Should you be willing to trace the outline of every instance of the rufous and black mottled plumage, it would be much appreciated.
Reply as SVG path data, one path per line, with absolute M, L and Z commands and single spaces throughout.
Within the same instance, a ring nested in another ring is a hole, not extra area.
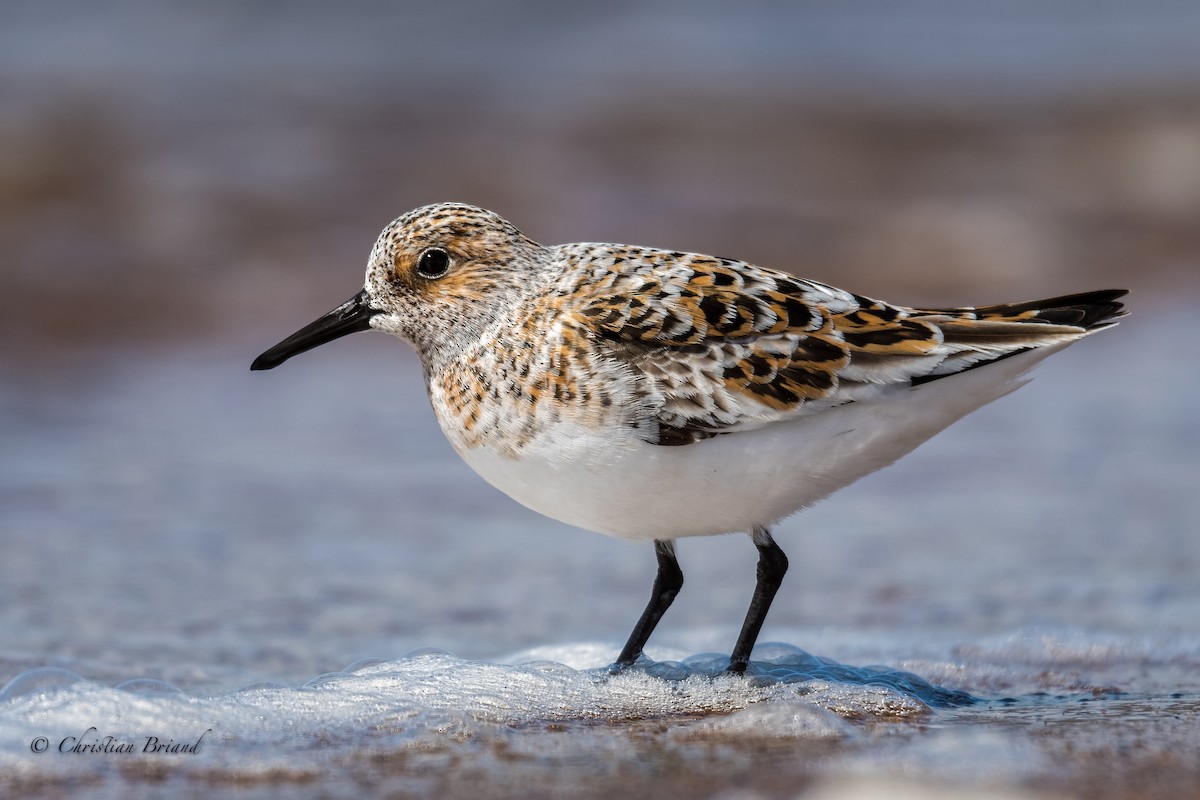
M 373 328 L 403 337 L 417 349 L 437 421 L 457 451 L 482 477 L 530 508 L 574 525 L 625 538 L 654 540 L 659 570 L 651 600 L 617 660 L 619 668 L 632 664 L 682 583 L 673 543 L 678 538 L 747 530 L 760 554 L 756 591 L 731 657 L 730 671 L 742 672 L 788 562 L 767 526 L 904 455 L 960 417 L 1022 385 L 1026 372 L 1045 356 L 1113 323 L 1123 315 L 1120 290 L 1103 290 L 1015 304 L 927 310 L 894 305 L 743 262 L 684 252 L 611 244 L 539 245 L 492 211 L 447 202 L 413 210 L 386 226 L 371 252 L 364 289 L 352 299 L 260 356 L 251 368 L 270 369 L 291 356 L 347 333 Z

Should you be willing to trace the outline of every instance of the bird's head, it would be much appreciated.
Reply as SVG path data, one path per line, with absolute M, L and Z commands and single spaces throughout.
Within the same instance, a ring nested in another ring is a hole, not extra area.
M 465 204 L 443 203 L 420 207 L 401 216 L 385 227 L 374 245 L 368 263 L 364 288 L 349 300 L 260 355 L 251 366 L 254 371 L 274 368 L 293 356 L 353 332 L 374 329 L 400 336 L 413 344 L 424 359 L 435 353 L 452 351 L 478 339 L 500 314 L 508 313 L 524 299 L 548 259 L 545 250 L 496 213 Z

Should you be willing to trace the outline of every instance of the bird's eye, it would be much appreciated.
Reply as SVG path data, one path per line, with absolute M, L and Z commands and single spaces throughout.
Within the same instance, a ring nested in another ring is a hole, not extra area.
M 442 277 L 448 271 L 451 261 L 449 254 L 440 248 L 431 248 L 422 252 L 419 258 L 416 271 L 420 275 L 425 278 L 434 279 Z

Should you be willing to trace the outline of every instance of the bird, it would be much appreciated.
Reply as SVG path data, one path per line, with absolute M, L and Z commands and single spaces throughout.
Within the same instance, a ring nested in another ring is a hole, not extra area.
M 348 300 L 256 357 L 251 370 L 268 370 L 305 351 L 354 332 L 377 330 L 405 339 L 419 355 L 425 386 L 439 426 L 459 456 L 485 480 L 528 508 L 566 524 L 624 539 L 652 543 L 658 566 L 649 601 L 610 670 L 618 674 L 643 659 L 643 647 L 684 584 L 675 546 L 680 538 L 746 532 L 758 552 L 755 588 L 725 671 L 743 674 L 789 561 L 770 533 L 777 522 L 904 455 L 960 418 L 1023 385 L 1031 367 L 1052 353 L 1125 317 L 1121 289 L 1091 291 L 1026 302 L 975 307 L 917 308 L 888 303 L 739 260 L 674 250 L 606 243 L 538 244 L 497 213 L 464 203 L 437 203 L 410 210 L 386 226 L 371 249 L 363 288 Z

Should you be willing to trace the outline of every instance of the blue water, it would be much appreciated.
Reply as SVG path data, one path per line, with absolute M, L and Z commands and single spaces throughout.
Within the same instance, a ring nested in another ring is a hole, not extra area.
M 728 85 L 765 81 L 810 87 L 852 87 L 883 92 L 942 90 L 1038 93 L 1190 80 L 1199 68 L 1200 7 L 1168 0 L 1127 3 L 1060 2 L 1056 3 L 931 0 L 901 4 L 871 0 L 818 4 L 781 4 L 759 7 L 673 0 L 611 6 L 569 5 L 554 7 L 539 2 L 430 4 L 359 1 L 334 5 L 310 1 L 289 4 L 286 10 L 221 1 L 194 6 L 123 1 L 98 6 L 88 3 L 10 5 L 0 12 L 0 63 L 8 77 L 51 76 L 87 88 L 137 76 L 142 91 L 176 92 L 214 84 L 236 92 L 281 91 L 300 94 L 335 86 L 395 91 L 454 86 L 467 97 L 497 93 L 509 102 L 538 104 L 647 84 Z M 219 105 L 217 97 L 200 96 L 199 101 Z
M 853 2 L 757 6 L 671 2 L 626 4 L 150 3 L 122 0 L 0 6 L 0 289 L 5 311 L 0 359 L 0 795 L 273 796 L 710 797 L 966 796 L 1181 797 L 1200 787 L 1200 429 L 1194 285 L 1160 288 L 1194 273 L 1194 116 L 1186 102 L 1200 73 L 1200 5 L 1187 3 Z M 1048 360 L 1031 385 L 963 421 L 901 462 L 777 527 L 791 566 L 745 680 L 718 674 L 749 601 L 757 553 L 741 534 L 680 543 L 686 586 L 634 670 L 614 677 L 607 670 L 643 606 L 654 574 L 651 549 L 566 528 L 517 506 L 469 472 L 436 430 L 413 355 L 400 343 L 373 334 L 334 343 L 267 375 L 247 371 L 252 356 L 353 291 L 370 236 L 404 207 L 445 198 L 488 202 L 547 240 L 606 236 L 674 247 L 711 247 L 790 268 L 814 263 L 917 303 L 942 290 L 965 302 L 1018 288 L 1094 289 L 1092 267 L 1131 282 L 1133 318 Z M 804 117 L 814 99 L 825 122 Z
M 245 368 L 262 342 L 164 346 L 8 369 L 0 386 L 2 553 L 0 570 L 0 775 L 20 790 L 85 785 L 112 796 L 155 792 L 152 777 L 251 793 L 305 781 L 331 796 L 350 792 L 350 776 L 370 772 L 375 787 L 454 794 L 467 774 L 515 797 L 522 786 L 585 787 L 616 775 L 648 790 L 686 791 L 688 774 L 713 786 L 743 768 L 762 791 L 899 774 L 920 784 L 1061 788 L 1092 774 L 1118 748 L 1127 775 L 1166 756 L 1199 762 L 1200 612 L 1196 415 L 1197 372 L 1185 368 L 1192 318 L 1182 305 L 1159 301 L 1126 322 L 1047 361 L 1031 384 L 952 428 L 903 461 L 777 527 L 793 566 L 769 618 L 748 680 L 719 675 L 754 582 L 754 549 L 743 535 L 687 540 L 679 548 L 687 585 L 647 648 L 652 661 L 618 677 L 607 672 L 650 587 L 654 564 L 650 549 L 566 528 L 525 511 L 478 480 L 448 449 L 427 408 L 415 360 L 403 344 L 377 334 L 340 341 L 267 375 Z M 191 742 L 210 729 L 195 754 L 60 753 L 62 743 Z

